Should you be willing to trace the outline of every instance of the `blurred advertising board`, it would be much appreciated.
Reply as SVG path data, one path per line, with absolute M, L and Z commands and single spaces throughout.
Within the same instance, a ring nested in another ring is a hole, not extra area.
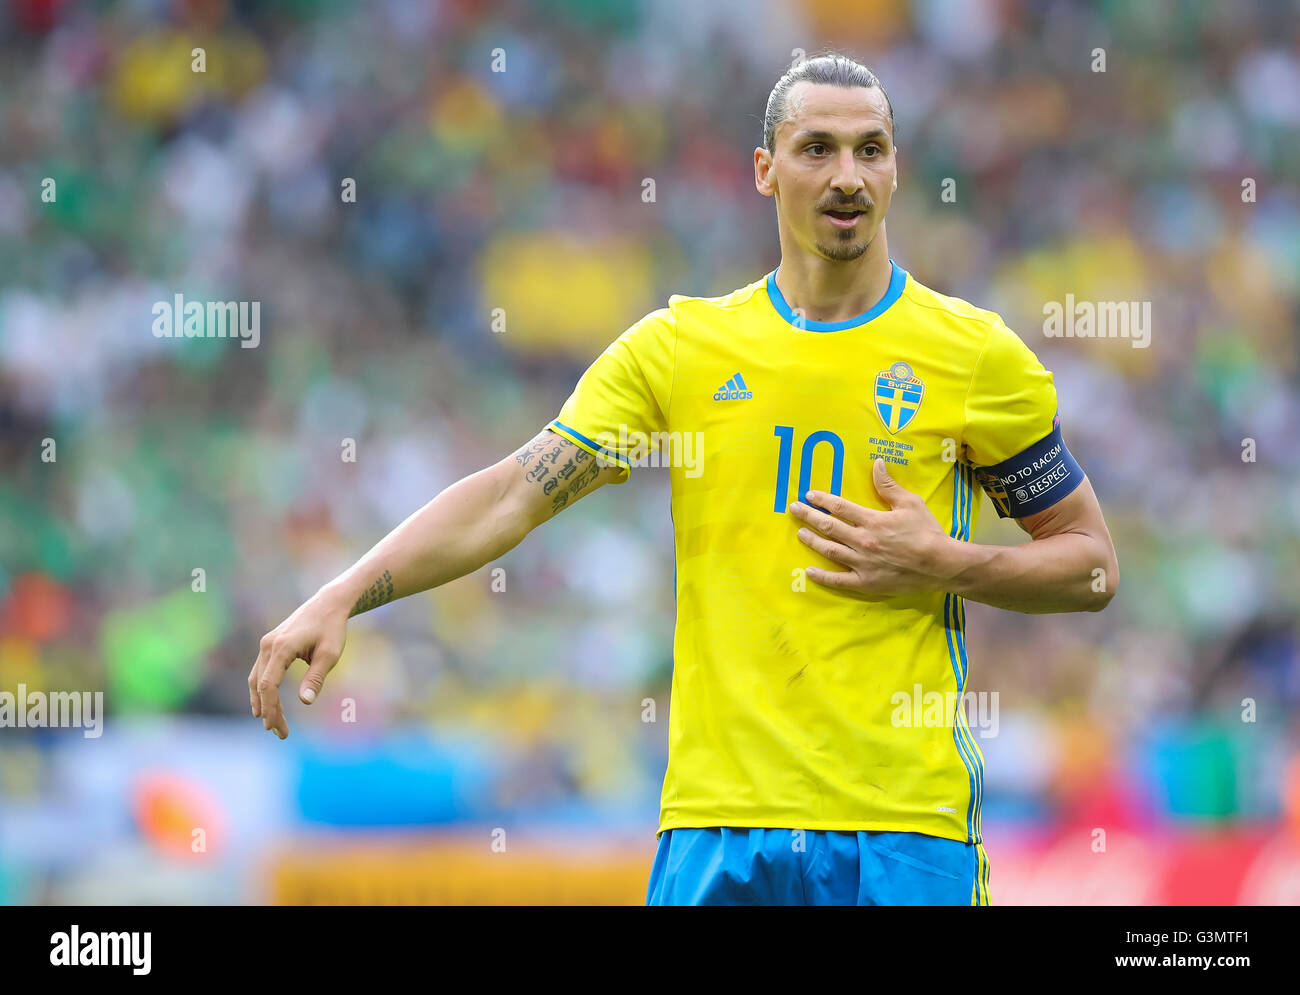
M 279 854 L 271 863 L 269 901 L 275 904 L 540 904 L 643 904 L 653 853 L 653 833 L 645 841 L 593 846 L 561 842 L 510 843 L 507 850 L 494 853 L 489 829 L 477 834 L 395 841 L 390 838 L 299 848 Z M 1087 831 L 990 840 L 991 892 L 995 905 L 1300 905 L 1300 842 L 1273 827 L 1200 833 L 1109 833 L 1102 839 Z

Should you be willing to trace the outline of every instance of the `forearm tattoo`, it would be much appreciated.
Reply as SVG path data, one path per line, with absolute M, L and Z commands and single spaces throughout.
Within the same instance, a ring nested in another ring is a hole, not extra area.
M 385 570 L 380 578 L 361 594 L 351 611 L 349 618 L 387 603 L 393 599 L 394 589 L 390 571 Z
M 601 466 L 587 451 L 548 431 L 550 438 L 538 437 L 515 454 L 516 462 L 525 469 L 525 478 L 539 487 L 543 494 L 552 498 L 551 511 L 553 515 L 581 496 L 594 482 L 600 473 Z

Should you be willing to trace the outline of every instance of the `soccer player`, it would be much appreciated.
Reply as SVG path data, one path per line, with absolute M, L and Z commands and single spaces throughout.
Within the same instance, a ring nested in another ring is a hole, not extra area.
M 877 77 L 853 60 L 829 54 L 797 64 L 778 81 L 767 102 L 762 146 L 753 151 L 756 189 L 775 201 L 781 257 L 776 270 L 721 298 L 676 297 L 628 328 L 587 369 L 553 422 L 517 452 L 445 489 L 265 637 L 248 681 L 252 712 L 283 739 L 289 731 L 277 688 L 295 658 L 309 661 L 298 697 L 310 705 L 343 650 L 347 618 L 386 602 L 443 584 L 503 556 L 533 529 L 606 483 L 621 483 L 655 451 L 670 458 L 677 600 L 668 761 L 647 904 L 988 904 L 989 868 L 981 833 L 982 755 L 959 700 L 969 680 L 963 609 L 967 599 L 1022 613 L 1100 611 L 1115 594 L 1119 578 L 1115 552 L 1093 488 L 1063 442 L 1053 377 L 998 315 L 923 287 L 888 256 L 885 222 L 898 169 L 892 107 Z M 978 485 L 1032 540 L 1010 548 L 972 544 Z M 700 462 L 681 457 L 698 442 Z

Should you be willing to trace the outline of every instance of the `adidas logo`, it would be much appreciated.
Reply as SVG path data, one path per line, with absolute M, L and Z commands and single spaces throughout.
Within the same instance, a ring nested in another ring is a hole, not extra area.
M 713 396 L 714 401 L 752 398 L 753 394 L 747 387 L 741 374 L 737 373 L 724 384 Z

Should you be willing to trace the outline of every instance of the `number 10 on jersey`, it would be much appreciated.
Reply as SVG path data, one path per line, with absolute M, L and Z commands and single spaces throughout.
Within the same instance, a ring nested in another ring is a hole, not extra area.
M 840 495 L 845 448 L 839 436 L 828 430 L 817 430 L 805 437 L 800 449 L 797 499 L 807 503 L 804 497 L 811 485 L 813 457 L 818 444 L 827 443 L 832 447 L 833 461 L 829 493 Z M 789 489 L 791 462 L 794 446 L 794 428 L 790 426 L 775 426 L 774 434 L 780 440 L 774 509 L 778 513 L 785 513 L 790 502 Z

